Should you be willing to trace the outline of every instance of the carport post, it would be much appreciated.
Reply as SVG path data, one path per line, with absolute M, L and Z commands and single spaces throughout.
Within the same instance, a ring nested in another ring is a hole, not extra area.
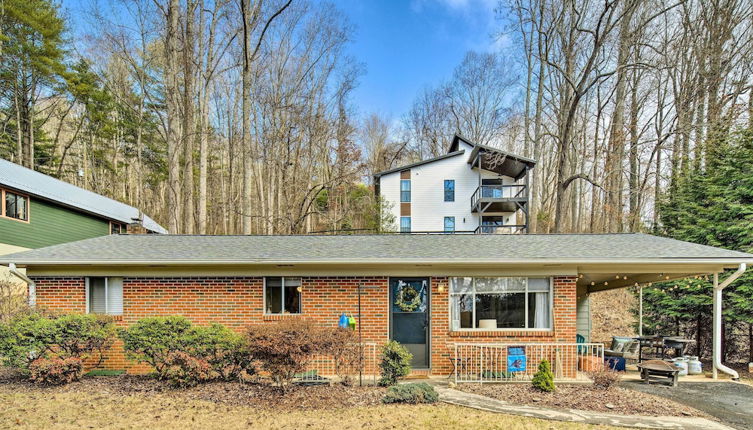
M 722 364 L 721 359 L 721 342 L 722 320 L 722 290 L 746 271 L 746 263 L 740 263 L 738 270 L 731 275 L 719 285 L 719 273 L 715 272 L 713 276 L 713 371 L 713 379 L 717 379 L 719 370 L 730 375 L 734 381 L 739 379 L 739 374 L 734 370 Z

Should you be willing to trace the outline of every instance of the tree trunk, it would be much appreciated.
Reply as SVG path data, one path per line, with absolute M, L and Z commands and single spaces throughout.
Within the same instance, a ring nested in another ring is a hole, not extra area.
M 194 145 L 196 138 L 195 103 L 195 51 L 194 47 L 195 39 L 194 35 L 196 2 L 189 0 L 186 5 L 185 31 L 183 45 L 183 75 L 184 79 L 183 98 L 183 160 L 184 164 L 183 179 L 184 203 L 183 216 L 183 232 L 187 234 L 193 234 L 195 225 L 194 218 L 194 175 L 193 171 L 194 165 L 193 161 Z
M 167 200 L 168 204 L 168 228 L 171 233 L 180 233 L 182 224 L 181 213 L 181 207 L 180 154 L 179 110 L 177 100 L 179 93 L 177 78 L 177 45 L 176 41 L 178 30 L 179 0 L 169 0 L 166 19 L 167 23 L 165 51 L 166 63 L 164 73 L 166 108 L 168 180 Z

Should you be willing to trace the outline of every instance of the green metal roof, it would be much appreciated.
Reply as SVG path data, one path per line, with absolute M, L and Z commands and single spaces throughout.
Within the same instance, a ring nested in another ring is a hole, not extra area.
M 1 256 L 0 264 L 36 265 L 115 264 L 147 265 L 152 264 L 207 264 L 352 263 L 367 262 L 371 263 L 494 262 L 569 262 L 573 263 L 610 262 L 634 262 L 696 261 L 734 263 L 753 262 L 753 255 L 739 252 L 644 234 L 531 234 L 509 235 L 435 234 L 387 234 L 379 235 L 225 236 L 173 235 L 111 235 Z

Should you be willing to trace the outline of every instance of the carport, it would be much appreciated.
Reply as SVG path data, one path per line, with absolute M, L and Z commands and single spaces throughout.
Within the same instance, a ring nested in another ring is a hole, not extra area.
M 588 294 L 620 288 L 638 287 L 641 292 L 639 313 L 641 321 L 639 326 L 642 330 L 642 288 L 657 282 L 669 281 L 699 276 L 709 276 L 713 281 L 713 379 L 717 378 L 718 371 L 724 372 L 736 380 L 740 377 L 737 372 L 721 363 L 721 338 L 723 303 L 722 294 L 724 289 L 742 275 L 753 261 L 747 254 L 740 253 L 740 258 L 719 257 L 711 258 L 649 258 L 633 261 L 618 262 L 613 261 L 609 264 L 591 264 L 579 266 L 578 287 L 586 290 Z M 730 269 L 735 270 L 720 282 L 720 278 Z

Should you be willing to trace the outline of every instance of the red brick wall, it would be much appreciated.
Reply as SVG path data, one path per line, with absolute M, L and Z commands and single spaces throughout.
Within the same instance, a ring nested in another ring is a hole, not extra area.
M 162 315 L 183 315 L 198 324 L 220 323 L 239 331 L 248 325 L 288 318 L 304 318 L 324 325 L 335 326 L 342 312 L 357 316 L 357 288 L 362 284 L 362 318 L 364 341 L 382 343 L 389 339 L 389 320 L 388 277 L 302 277 L 302 315 L 263 315 L 263 277 L 217 277 L 125 278 L 123 284 L 124 314 L 118 321 L 119 326 L 126 326 L 144 317 Z M 550 331 L 450 332 L 449 317 L 449 290 L 447 277 L 432 277 L 431 282 L 431 365 L 433 374 L 448 374 L 452 368 L 450 358 L 453 354 L 455 342 L 574 342 L 576 331 L 576 277 L 557 277 L 554 283 L 554 329 Z M 34 277 L 37 287 L 37 306 L 60 312 L 85 312 L 85 278 Z M 125 359 L 120 345 L 116 344 L 104 361 L 105 368 L 126 369 L 130 372 L 141 372 L 149 370 Z
M 564 342 L 573 343 L 576 339 L 576 277 L 554 277 L 554 301 L 553 317 L 554 325 L 553 330 L 531 331 L 450 331 L 449 306 L 449 286 L 447 277 L 433 277 L 432 281 L 431 316 L 431 368 L 433 374 L 449 374 L 452 370 L 452 363 L 451 359 L 454 355 L 454 343 L 461 343 L 547 342 Z M 575 358 L 565 362 L 565 368 L 571 368 Z

